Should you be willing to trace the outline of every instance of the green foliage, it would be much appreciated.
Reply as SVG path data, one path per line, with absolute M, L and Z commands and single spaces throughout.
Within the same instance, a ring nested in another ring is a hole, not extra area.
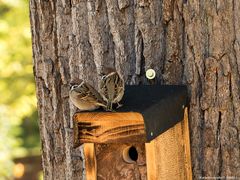
M 9 160 L 14 157 L 24 156 L 30 153 L 33 154 L 40 153 L 40 143 L 37 122 L 35 87 L 32 67 L 31 38 L 29 16 L 28 0 L 0 0 L 0 92 L 1 96 L 0 101 L 0 171 L 0 177 L 10 177 L 9 173 L 12 168 L 12 162 Z
M 39 131 L 38 126 L 38 124 L 36 120 L 38 117 L 37 111 L 33 111 L 33 112 L 31 115 L 27 116 L 24 118 L 22 123 L 20 126 L 22 130 L 23 130 L 19 136 L 22 140 L 22 146 L 28 149 L 29 153 L 34 154 L 35 154 L 35 152 L 39 150 L 39 141 L 40 137 L 38 131 Z
M 11 159 L 11 154 L 8 153 L 11 151 L 11 147 L 13 147 L 15 142 L 12 138 L 12 135 L 10 134 L 11 124 L 8 122 L 6 117 L 7 117 L 6 111 L 7 110 L 2 107 L 0 107 L 0 146 L 0 167 L 1 165 L 0 172 L 0 180 L 1 180 L 2 177 L 8 177 L 12 174 L 10 174 L 12 167 L 13 169 L 13 163 L 8 159 Z

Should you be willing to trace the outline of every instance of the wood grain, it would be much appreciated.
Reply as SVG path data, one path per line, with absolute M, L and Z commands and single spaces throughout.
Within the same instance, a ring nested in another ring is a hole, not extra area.
M 84 146 L 84 150 L 85 164 L 86 180 L 97 180 L 97 165 L 95 151 L 94 143 L 85 143 Z
M 192 179 L 191 162 L 190 153 L 189 132 L 188 125 L 187 110 L 185 110 L 184 120 L 175 125 L 174 127 L 165 132 L 149 143 L 146 143 L 146 152 L 147 168 L 147 172 L 148 180 L 172 179 L 172 180 L 176 179 L 177 180 L 181 179 L 190 180 Z
M 146 158 L 145 153 L 145 144 L 143 143 L 123 143 L 117 144 L 119 143 L 115 143 L 111 144 L 96 144 L 95 147 L 96 156 L 98 169 L 97 170 L 97 179 L 100 180 L 147 180 Z M 123 156 L 123 150 L 130 146 L 134 146 L 136 149 L 138 153 L 138 158 L 136 162 L 130 163 L 124 161 Z
M 75 146 L 79 145 L 79 144 L 88 142 L 97 143 L 121 143 L 146 142 L 146 136 L 144 126 L 144 121 L 142 116 L 140 113 L 130 112 L 125 113 L 105 112 L 86 112 L 84 113 L 78 113 L 74 115 L 74 142 Z
M 192 175 L 192 171 L 191 154 L 191 150 L 190 135 L 188 119 L 188 110 L 189 109 L 185 108 L 184 115 L 184 119 L 181 123 L 183 131 L 183 139 L 184 153 L 185 157 L 184 158 L 184 163 L 186 179 L 189 180 L 191 180 L 193 176 Z

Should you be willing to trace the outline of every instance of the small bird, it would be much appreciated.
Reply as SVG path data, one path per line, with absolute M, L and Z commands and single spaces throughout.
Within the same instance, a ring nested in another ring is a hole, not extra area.
M 71 86 L 71 89 L 69 93 L 70 98 L 73 104 L 78 108 L 83 111 L 91 111 L 97 109 L 101 106 L 102 107 L 107 108 L 106 103 L 101 96 L 91 85 L 87 83 L 82 80 L 80 80 L 80 84 L 76 85 L 76 84 Z
M 122 98 L 123 97 L 125 88 L 124 81 L 116 71 L 112 70 L 107 75 L 103 75 L 101 80 L 100 83 L 100 93 L 102 96 L 103 100 L 107 102 L 107 106 L 106 110 L 108 111 L 112 111 L 112 104 L 117 103 L 117 108 L 121 107 L 123 105 L 119 104 L 119 103 Z

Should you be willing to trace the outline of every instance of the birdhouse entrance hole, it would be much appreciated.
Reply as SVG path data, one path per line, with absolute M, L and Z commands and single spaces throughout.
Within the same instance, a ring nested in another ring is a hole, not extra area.
M 129 146 L 123 150 L 123 158 L 125 162 L 130 163 L 134 163 L 136 162 L 138 158 L 138 154 L 137 150 L 135 146 Z

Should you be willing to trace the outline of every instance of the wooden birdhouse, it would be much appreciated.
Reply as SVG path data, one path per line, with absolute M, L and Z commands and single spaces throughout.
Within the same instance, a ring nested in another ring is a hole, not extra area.
M 123 106 L 114 112 L 108 112 L 100 111 L 76 113 L 73 118 L 74 122 L 74 142 L 76 147 L 84 143 L 85 164 L 87 180 L 117 180 L 122 179 L 126 180 L 130 179 L 153 180 L 181 179 L 185 180 L 192 179 L 189 133 L 187 111 L 187 90 L 185 86 L 165 86 L 157 85 L 153 86 L 145 85 L 140 86 L 127 86 L 124 97 L 122 101 Z

